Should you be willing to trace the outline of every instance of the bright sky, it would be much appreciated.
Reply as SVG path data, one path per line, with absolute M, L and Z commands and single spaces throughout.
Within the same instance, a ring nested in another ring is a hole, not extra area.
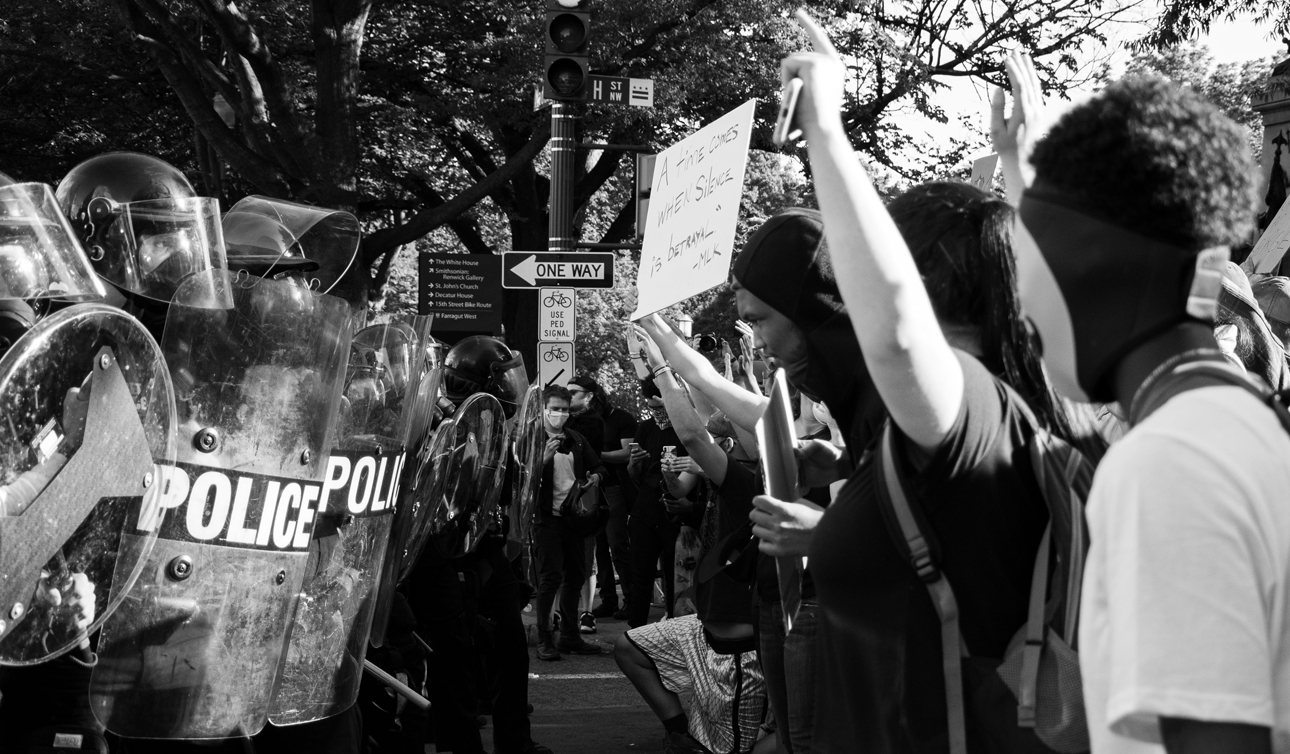
M 1219 21 L 1214 24 L 1209 34 L 1202 37 L 1200 41 L 1207 45 L 1217 63 L 1242 62 L 1261 58 L 1282 59 L 1286 58 L 1286 45 L 1275 38 L 1268 40 L 1269 28 L 1254 23 L 1248 16 L 1229 21 Z M 943 126 L 916 116 L 907 118 L 907 128 L 923 129 L 933 138 L 948 138 L 952 135 L 962 136 L 955 119 L 959 113 L 974 116 L 983 133 L 988 132 L 989 118 L 989 92 L 978 82 L 961 80 L 953 82 L 950 90 L 937 95 L 951 121 Z M 1111 33 L 1109 41 L 1112 52 L 1112 69 L 1122 69 L 1130 56 L 1123 43 L 1136 38 L 1143 33 L 1143 27 L 1126 24 L 1120 29 Z M 1050 107 L 1060 110 L 1070 106 L 1093 93 L 1093 86 L 1084 91 L 1072 92 L 1072 102 L 1050 102 Z M 991 151 L 987 142 L 983 139 L 979 149 L 969 157 L 976 157 Z

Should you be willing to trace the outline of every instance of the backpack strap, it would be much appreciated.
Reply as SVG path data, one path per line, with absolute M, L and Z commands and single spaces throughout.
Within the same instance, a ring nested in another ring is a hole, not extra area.
M 1141 404 L 1133 407 L 1132 423 L 1136 425 L 1175 396 L 1192 389 L 1215 386 L 1231 386 L 1243 388 L 1271 409 L 1284 429 L 1290 434 L 1290 414 L 1278 393 L 1264 389 L 1231 365 L 1214 361 L 1194 361 L 1181 364 L 1165 375 L 1141 397 Z
M 884 428 L 881 443 L 881 458 L 874 468 L 877 477 L 875 487 L 886 500 L 895 517 L 908 550 L 913 567 L 926 586 L 941 623 L 942 654 L 948 721 L 948 731 L 951 754 L 967 754 L 966 723 L 962 679 L 961 659 L 965 653 L 959 627 L 959 612 L 953 591 L 943 572 L 934 563 L 928 538 L 921 529 L 896 467 L 893 430 L 889 421 Z
M 1036 724 L 1037 688 L 1041 655 L 1045 642 L 1045 627 L 1044 612 L 1046 600 L 1052 527 L 1051 523 L 1046 528 L 1037 553 L 1033 571 L 1025 639 L 1017 698 L 1018 727 L 1034 728 Z

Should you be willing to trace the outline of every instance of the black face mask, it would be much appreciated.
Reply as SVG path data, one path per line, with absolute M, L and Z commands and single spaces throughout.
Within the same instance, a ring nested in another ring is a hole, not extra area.
M 1132 232 L 1082 212 L 1056 192 L 1033 189 L 1025 193 L 1018 212 L 1020 221 L 1014 238 L 1020 295 L 1025 312 L 1039 336 L 1048 373 L 1058 391 L 1076 401 L 1114 402 L 1112 379 L 1116 365 L 1135 347 L 1185 321 L 1212 322 L 1228 251 L 1223 247 L 1193 253 Z

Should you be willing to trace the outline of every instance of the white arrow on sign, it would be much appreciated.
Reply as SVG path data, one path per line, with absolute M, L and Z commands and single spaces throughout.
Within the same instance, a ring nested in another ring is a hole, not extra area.
M 530 256 L 510 269 L 518 276 L 529 284 L 534 285 L 538 279 L 549 280 L 570 280 L 574 281 L 601 280 L 605 278 L 605 265 L 601 263 L 547 262 L 538 263 L 536 256 Z

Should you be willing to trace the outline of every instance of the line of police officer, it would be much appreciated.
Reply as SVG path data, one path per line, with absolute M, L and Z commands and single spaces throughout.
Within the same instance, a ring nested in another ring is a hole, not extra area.
M 416 703 L 427 687 L 438 751 L 481 752 L 476 701 L 492 707 L 498 753 L 547 752 L 530 738 L 527 714 L 528 651 L 520 614 L 531 593 L 518 565 L 526 530 L 536 495 L 541 426 L 536 386 L 529 387 L 521 358 L 495 338 L 471 337 L 443 355 L 424 318 L 361 327 L 364 316 L 328 292 L 351 266 L 361 237 L 357 220 L 348 213 L 259 197 L 244 198 L 221 217 L 217 200 L 199 197 L 178 169 L 149 156 L 114 152 L 74 167 L 57 188 L 0 177 L 0 708 L 0 751 L 173 751 L 183 749 L 362 751 L 380 738 L 360 721 L 368 654 L 388 660 L 399 646 L 427 646 L 429 675 L 408 671 L 388 684 Z M 375 693 L 375 719 L 387 699 L 383 688 Z M 419 752 L 425 739 L 403 742 Z

